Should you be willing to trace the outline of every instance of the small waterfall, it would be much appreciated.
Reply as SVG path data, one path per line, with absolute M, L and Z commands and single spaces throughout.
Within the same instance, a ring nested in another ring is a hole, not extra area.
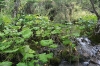
M 89 62 L 88 60 L 89 63 L 92 62 L 100 66 L 100 45 L 93 46 L 91 45 L 91 41 L 86 37 L 79 37 L 81 38 L 76 38 L 76 41 L 75 41 L 77 44 L 77 50 L 80 55 L 84 57 L 82 58 L 86 57 L 84 58 L 88 58 Z
M 94 50 L 96 49 L 93 49 L 93 45 L 92 47 L 91 42 L 87 37 L 82 37 L 80 38 L 76 38 L 77 43 L 81 51 L 81 53 L 85 53 L 89 55 L 87 56 L 93 57 L 91 56 L 96 56 L 94 55 L 98 52 Z

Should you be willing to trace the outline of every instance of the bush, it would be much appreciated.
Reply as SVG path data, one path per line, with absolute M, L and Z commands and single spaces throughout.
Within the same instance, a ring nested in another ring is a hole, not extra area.
M 32 66 L 36 64 L 37 65 L 41 65 L 47 63 L 47 62 L 50 63 L 50 61 L 49 60 L 53 58 L 53 55 L 56 56 L 55 54 L 56 52 L 63 53 L 61 52 L 60 51 L 67 48 L 67 49 L 71 49 L 69 47 L 73 48 L 69 52 L 73 50 L 74 50 L 75 46 L 71 41 L 70 38 L 69 40 L 70 35 L 65 34 L 71 32 L 66 30 L 70 29 L 65 27 L 67 26 L 65 25 L 59 24 L 51 22 L 50 21 L 48 18 L 49 17 L 36 15 L 29 14 L 31 15 L 24 15 L 20 16 L 15 20 L 16 22 L 15 24 L 11 23 L 8 23 L 2 31 L 1 33 L 0 31 L 0 38 L 1 40 L 0 45 L 0 49 L 1 55 L 3 54 L 5 55 L 4 58 L 1 59 L 1 61 L 4 61 L 6 59 L 6 61 L 12 61 L 7 63 L 9 63 L 9 65 L 13 65 L 10 63 L 13 62 L 15 64 L 17 64 L 17 66 L 24 65 Z M 58 50 L 61 46 L 63 49 Z M 65 47 L 65 48 L 62 46 L 63 44 Z M 4 22 L 6 22 L 5 19 Z M 64 28 L 65 32 L 63 30 Z M 74 54 L 72 53 L 71 53 L 69 54 Z M 60 57 L 59 55 L 58 59 Z M 27 60 L 27 64 L 26 62 Z M 6 62 L 2 62 L 4 63 Z M 2 66 L 2 63 L 1 64 Z

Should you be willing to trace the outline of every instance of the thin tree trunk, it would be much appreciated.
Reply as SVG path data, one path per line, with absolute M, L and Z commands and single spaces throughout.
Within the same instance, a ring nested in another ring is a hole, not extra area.
M 20 0 L 14 0 L 14 8 L 12 12 L 13 12 L 12 15 L 13 17 L 17 17 L 18 11 L 18 9 L 20 5 Z
M 95 0 L 90 0 L 90 2 L 92 6 L 94 12 L 97 17 L 98 20 L 97 23 L 96 27 L 95 27 L 93 35 L 90 37 L 92 41 L 96 43 L 100 43 L 100 16 L 96 10 L 94 6 L 94 2 L 93 1 Z
M 100 16 L 96 10 L 94 6 L 94 4 L 93 0 L 90 0 L 93 10 L 96 15 L 99 21 L 100 17 Z

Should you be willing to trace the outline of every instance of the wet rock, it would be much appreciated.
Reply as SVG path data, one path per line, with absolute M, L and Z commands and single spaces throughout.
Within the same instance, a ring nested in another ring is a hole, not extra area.
M 87 62 L 83 62 L 82 64 L 83 66 L 87 66 L 91 63 Z
M 84 66 L 82 64 L 78 62 L 74 63 L 68 63 L 67 61 L 63 61 L 58 65 L 61 66 Z
M 91 45 L 91 41 L 86 37 L 79 37 L 81 38 L 76 38 L 76 42 L 78 47 L 76 47 L 78 52 L 83 59 L 86 59 L 83 61 L 86 61 L 81 64 L 84 66 L 100 66 L 100 45 L 93 46 Z M 86 62 L 87 59 L 91 61 Z
M 100 65 L 100 60 L 96 58 L 92 58 L 91 57 L 90 62 Z
M 85 55 L 87 56 L 88 54 L 91 58 L 92 56 L 96 56 L 96 54 L 98 53 L 99 50 L 100 50 L 100 46 L 93 46 L 91 45 L 91 41 L 87 38 L 86 37 L 76 38 L 76 41 L 79 47 L 80 47 L 80 49 L 79 48 L 77 48 L 78 49 L 78 51 L 81 51 L 79 53 L 82 54 L 84 57 Z M 81 52 L 81 53 L 80 53 Z
M 96 64 L 90 63 L 89 66 L 98 66 Z
M 67 61 L 63 61 L 58 65 L 61 66 L 74 66 L 70 64 L 67 62 Z

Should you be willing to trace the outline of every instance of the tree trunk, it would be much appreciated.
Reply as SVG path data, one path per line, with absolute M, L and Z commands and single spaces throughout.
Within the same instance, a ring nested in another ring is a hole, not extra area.
M 12 11 L 12 17 L 17 17 L 18 11 L 18 9 L 20 5 L 20 0 L 14 0 L 14 9 Z
M 91 36 L 91 38 L 94 42 L 99 43 L 100 43 L 100 16 L 96 10 L 94 6 L 94 0 L 90 0 L 93 10 L 95 14 L 96 15 L 98 20 L 97 19 L 97 24 L 94 30 L 93 36 Z

